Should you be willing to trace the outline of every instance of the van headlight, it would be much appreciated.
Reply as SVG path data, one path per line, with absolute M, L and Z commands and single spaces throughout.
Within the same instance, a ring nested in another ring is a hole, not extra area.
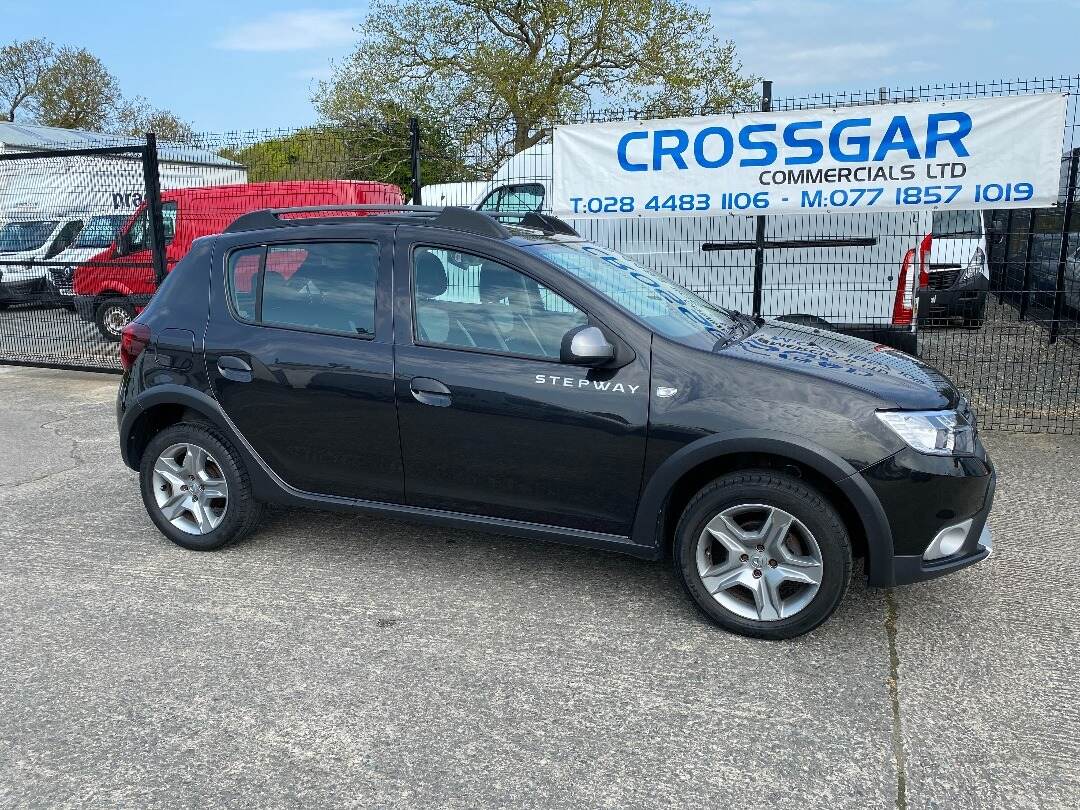
M 909 446 L 918 452 L 935 455 L 972 455 L 975 448 L 975 427 L 962 415 L 956 411 L 878 411 L 876 416 Z
M 963 270 L 956 283 L 961 284 L 968 283 L 974 279 L 976 275 L 983 273 L 986 263 L 985 254 L 981 247 L 977 247 L 974 252 L 966 268 Z

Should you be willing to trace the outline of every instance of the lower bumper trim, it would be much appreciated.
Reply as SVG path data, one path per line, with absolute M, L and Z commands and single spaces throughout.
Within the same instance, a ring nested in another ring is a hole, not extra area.
M 894 585 L 904 585 L 936 578 L 975 564 L 988 558 L 992 554 L 993 546 L 991 529 L 984 524 L 973 550 L 956 554 L 949 557 L 928 561 L 924 560 L 921 555 L 900 555 L 893 558 Z

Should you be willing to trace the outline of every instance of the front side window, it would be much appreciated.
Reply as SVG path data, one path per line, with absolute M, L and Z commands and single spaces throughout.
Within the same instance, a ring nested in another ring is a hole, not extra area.
M 528 276 L 493 260 L 449 250 L 425 247 L 416 249 L 413 258 L 413 293 L 416 339 L 423 344 L 481 350 L 558 360 L 563 338 L 570 329 L 587 323 L 587 316 L 564 298 Z
M 0 253 L 10 253 L 35 250 L 43 247 L 56 228 L 58 221 L 17 221 L 9 222 L 0 227 Z
M 373 337 L 375 330 L 376 295 L 379 256 L 378 246 L 373 243 L 336 242 L 315 242 L 248 248 L 235 251 L 230 255 L 228 269 L 228 286 L 233 308 L 242 319 L 268 325 L 274 325 Z
M 737 329 L 737 319 L 733 314 L 708 302 L 692 292 L 612 251 L 587 242 L 547 242 L 525 246 L 525 250 L 574 276 L 620 307 L 641 320 L 656 332 L 694 347 L 710 350 L 732 338 Z
M 525 214 L 531 212 L 540 212 L 544 199 L 544 186 L 540 184 L 515 184 L 498 188 L 486 197 L 480 206 L 480 210 Z
M 149 210 L 144 208 L 141 214 L 136 218 L 128 232 L 131 250 L 133 251 L 150 249 Z M 165 202 L 162 206 L 162 215 L 166 246 L 170 243 L 175 235 L 178 211 L 176 202 Z

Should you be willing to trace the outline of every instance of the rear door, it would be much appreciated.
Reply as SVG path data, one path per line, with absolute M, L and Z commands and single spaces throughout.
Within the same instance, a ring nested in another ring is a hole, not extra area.
M 392 227 L 365 226 L 362 238 L 302 239 L 280 244 L 245 243 L 240 237 L 221 238 L 215 262 L 211 316 L 206 333 L 206 368 L 217 398 L 231 420 L 268 465 L 286 483 L 302 491 L 377 501 L 402 501 L 402 470 L 394 398 L 391 298 Z
M 422 234 L 400 239 L 396 253 L 396 386 L 407 501 L 410 505 L 628 536 L 634 516 L 641 480 L 649 405 L 649 345 L 635 346 L 636 359 L 619 369 L 597 369 L 560 363 L 561 338 L 571 327 L 596 320 L 587 307 L 562 295 L 493 244 L 478 251 L 475 240 L 443 233 L 430 242 Z M 416 235 L 421 229 L 400 229 Z

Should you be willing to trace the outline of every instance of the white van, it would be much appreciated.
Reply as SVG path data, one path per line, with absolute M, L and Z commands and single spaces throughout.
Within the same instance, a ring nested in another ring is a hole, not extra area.
M 421 199 L 423 204 L 429 206 L 450 206 L 473 207 L 478 203 L 488 184 L 484 181 L 473 181 L 469 182 L 441 183 L 422 187 L 421 192 Z
M 982 323 L 989 284 L 987 229 L 984 212 L 972 210 L 921 211 L 921 222 L 925 224 L 925 234 L 919 249 L 920 284 L 918 314 L 920 323 L 942 324 L 957 321 L 966 327 L 978 327 Z
M 54 257 L 47 267 L 46 285 L 51 298 L 63 304 L 69 308 L 74 310 L 74 300 L 73 279 L 76 268 L 112 245 L 123 226 L 130 218 L 129 214 L 102 213 L 88 216 L 83 227 L 71 245 Z
M 49 275 L 47 262 L 51 262 L 71 247 L 84 227 L 85 218 L 81 216 L 47 216 L 24 214 L 0 222 L 0 308 L 5 308 L 13 303 L 37 299 L 47 293 Z
M 970 306 L 961 294 L 951 292 L 958 282 L 966 290 L 972 280 L 964 274 L 970 262 L 981 261 L 980 278 L 985 279 L 985 236 L 968 237 L 965 213 L 982 222 L 975 212 L 820 213 L 770 216 L 766 221 L 762 302 L 762 315 L 812 323 L 820 318 L 839 330 L 914 352 L 916 314 L 919 300 L 942 317 L 945 309 Z M 674 279 L 720 306 L 751 312 L 753 297 L 755 218 L 746 216 L 568 220 L 582 234 Z M 513 156 L 491 179 L 477 207 L 481 210 L 520 215 L 532 211 L 550 214 L 549 185 L 552 169 L 550 144 L 542 143 Z M 941 224 L 942 239 L 927 238 Z M 929 290 L 916 296 L 920 283 Z

